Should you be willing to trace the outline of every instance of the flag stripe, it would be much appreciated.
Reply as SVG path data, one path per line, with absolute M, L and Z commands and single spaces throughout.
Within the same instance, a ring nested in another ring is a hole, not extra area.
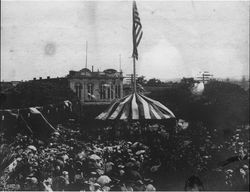
M 143 33 L 141 31 L 141 34 L 137 42 L 136 46 L 138 46 L 141 40 Z
M 139 41 L 137 40 L 139 35 L 143 34 L 142 33 L 141 29 L 141 25 L 136 31 L 136 38 L 137 42 Z

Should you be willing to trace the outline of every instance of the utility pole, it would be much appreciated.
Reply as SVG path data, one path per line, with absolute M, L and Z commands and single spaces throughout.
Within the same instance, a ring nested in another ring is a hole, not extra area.
M 209 71 L 206 71 L 202 72 L 201 76 L 196 77 L 199 79 L 201 79 L 201 80 L 203 83 L 204 84 L 210 80 L 210 79 L 213 75 L 208 72 Z

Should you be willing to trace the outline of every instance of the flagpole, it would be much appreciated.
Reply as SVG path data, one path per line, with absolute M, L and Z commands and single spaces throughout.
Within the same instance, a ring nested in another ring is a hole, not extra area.
M 135 49 L 136 44 L 135 29 L 135 23 L 134 18 L 135 20 L 134 16 L 135 18 L 134 13 L 135 1 L 133 1 L 132 16 L 133 21 L 132 24 L 133 28 L 132 26 L 133 40 L 133 47 L 134 45 L 133 49 Z M 135 76 L 136 72 L 136 63 L 135 59 L 134 50 L 133 51 L 133 56 L 132 54 L 133 60 L 133 92 L 136 93 L 136 74 Z
M 134 92 L 135 94 L 136 92 L 136 66 L 135 57 L 133 57 L 133 82 L 134 86 L 133 84 Z
M 87 61 L 88 57 L 87 59 L 88 49 L 88 41 L 86 41 L 86 48 L 85 61 L 85 68 L 87 68 Z
M 142 30 L 142 26 L 140 22 L 139 14 L 137 8 L 135 0 L 133 1 L 132 16 L 133 21 L 132 23 L 132 27 L 133 45 L 133 55 L 132 53 L 133 61 L 133 76 L 134 74 L 133 81 L 133 90 L 135 94 L 137 92 L 136 79 L 136 58 L 138 61 L 138 53 L 137 48 L 141 40 L 143 34 Z

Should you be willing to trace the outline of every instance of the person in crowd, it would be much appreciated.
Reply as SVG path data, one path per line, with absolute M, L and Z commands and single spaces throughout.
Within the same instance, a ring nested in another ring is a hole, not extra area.
M 131 191 L 156 191 L 159 185 L 158 178 L 170 167 L 175 167 L 175 171 L 183 166 L 183 162 L 192 167 L 197 164 L 193 154 L 198 154 L 200 159 L 201 156 L 197 148 L 192 146 L 195 141 L 190 141 L 184 134 L 179 133 L 178 137 L 174 136 L 163 127 L 158 125 L 151 127 L 147 126 L 143 127 L 143 132 L 140 132 L 139 125 L 126 125 L 125 130 L 121 129 L 119 134 L 118 139 L 108 138 L 109 134 L 112 129 L 108 128 L 104 130 L 105 140 L 97 139 L 100 132 L 95 135 L 87 135 L 84 140 L 82 134 L 77 128 L 73 129 L 67 129 L 60 126 L 58 128 L 47 141 L 40 141 L 34 138 L 19 134 L 11 145 L 11 150 L 14 154 L 12 160 L 18 159 L 17 166 L 9 176 L 8 181 L 13 181 L 20 184 L 22 190 L 37 190 L 54 191 L 71 190 L 78 191 L 82 190 L 87 191 L 110 191 L 114 190 Z M 185 183 L 185 191 L 199 191 L 204 190 L 201 180 L 196 176 L 191 176 Z M 223 163 L 224 166 L 231 162 L 231 158 Z M 100 182 L 100 177 L 106 178 Z M 127 138 L 121 137 L 126 134 Z M 143 137 L 139 136 L 143 133 Z
M 198 176 L 193 175 L 193 176 L 190 177 L 186 180 L 184 190 L 187 191 L 204 191 L 204 187 L 202 182 Z

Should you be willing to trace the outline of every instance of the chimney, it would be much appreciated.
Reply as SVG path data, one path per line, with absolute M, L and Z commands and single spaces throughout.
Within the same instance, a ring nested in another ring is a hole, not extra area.
M 39 80 L 42 80 L 42 77 L 39 77 Z
M 94 72 L 94 68 L 92 64 L 92 72 Z
M 50 76 L 47 76 L 47 79 L 50 79 Z

